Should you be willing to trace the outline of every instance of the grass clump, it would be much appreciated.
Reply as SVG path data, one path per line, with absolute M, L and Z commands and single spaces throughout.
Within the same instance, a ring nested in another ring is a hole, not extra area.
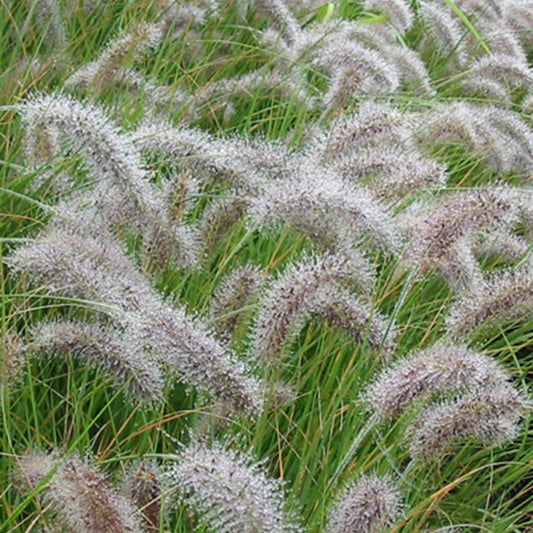
M 533 370 L 532 345 L 533 129 L 531 112 L 532 2 L 369 0 L 365 2 L 174 0 L 102 2 L 94 0 L 30 0 L 0 5 L 0 291 L 0 488 L 0 533 L 45 530 L 108 532 L 273 531 L 354 533 L 456 531 L 527 532 L 533 528 L 531 402 L 528 391 Z

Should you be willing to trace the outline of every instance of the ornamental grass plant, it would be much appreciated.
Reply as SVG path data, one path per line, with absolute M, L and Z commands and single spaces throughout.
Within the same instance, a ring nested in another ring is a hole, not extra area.
M 242 1 L 230 0 L 3 0 L 0 11 L 0 533 L 51 531 L 106 533 L 141 532 L 316 533 L 529 532 L 533 530 L 533 434 L 531 427 L 533 355 L 533 0 L 437 0 Z

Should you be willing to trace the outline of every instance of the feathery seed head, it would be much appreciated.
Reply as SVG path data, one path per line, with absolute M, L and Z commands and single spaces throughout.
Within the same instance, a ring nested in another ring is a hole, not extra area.
M 133 399 L 159 403 L 163 400 L 163 390 L 164 384 L 160 369 L 150 355 L 132 341 L 130 332 L 120 331 L 114 328 L 101 325 L 79 322 L 55 321 L 41 324 L 32 332 L 32 341 L 26 348 L 30 353 L 40 355 L 63 354 L 81 358 L 87 365 L 99 367 L 112 374 L 117 382 L 118 386 L 125 386 Z
M 429 400 L 435 396 L 443 397 L 474 389 L 490 391 L 494 387 L 500 386 L 508 381 L 509 377 L 498 363 L 482 353 L 475 352 L 464 345 L 447 342 L 440 342 L 396 363 L 378 376 L 368 388 L 365 394 L 366 403 L 382 420 L 398 416 L 414 404 Z
M 409 428 L 407 434 L 410 441 L 410 452 L 415 460 L 427 460 L 432 459 L 444 452 L 450 445 L 465 439 L 472 438 L 486 446 L 495 445 L 500 445 L 514 438 L 516 434 L 518 422 L 523 416 L 528 404 L 526 398 L 509 383 L 505 382 L 494 386 L 491 390 L 476 391 L 454 400 L 431 406 L 423 410 Z
M 33 279 L 43 281 L 50 287 L 55 287 L 64 294 L 97 302 L 95 308 L 101 312 L 105 310 L 119 326 L 134 336 L 139 345 L 151 350 L 156 361 L 168 365 L 180 374 L 185 382 L 209 393 L 236 411 L 256 412 L 261 410 L 264 402 L 263 387 L 259 381 L 251 375 L 249 369 L 214 338 L 213 334 L 199 321 L 187 315 L 183 309 L 165 304 L 160 296 L 141 273 L 113 237 L 100 231 L 96 237 L 70 227 L 48 228 L 32 243 L 15 251 L 8 261 L 13 270 L 28 272 Z M 108 306 L 116 306 L 116 311 Z
M 122 134 L 101 109 L 91 105 L 85 105 L 68 96 L 57 94 L 31 97 L 18 106 L 26 127 L 26 134 L 32 147 L 42 145 L 32 140 L 36 135 L 41 136 L 44 132 L 49 133 L 47 150 L 57 152 L 61 144 L 67 141 L 85 156 L 91 174 L 96 182 L 105 181 L 109 183 L 135 206 L 139 213 L 152 220 L 160 219 L 161 202 L 147 179 L 146 173 L 143 169 L 140 154 L 133 144 Z M 35 154 L 37 161 L 42 160 L 44 154 Z
M 389 15 L 389 20 L 396 29 L 403 33 L 410 29 L 414 21 L 414 14 L 408 2 L 404 0 L 365 0 L 365 9 L 372 11 L 383 11 Z
M 379 533 L 389 527 L 399 517 L 401 510 L 401 500 L 399 492 L 392 480 L 387 477 L 380 477 L 373 475 L 364 475 L 348 486 L 340 498 L 335 508 L 330 512 L 327 533 Z
M 379 147 L 361 149 L 333 163 L 334 168 L 347 180 L 356 180 L 357 183 L 368 182 L 368 186 L 378 198 L 388 201 L 394 201 L 418 192 L 445 185 L 446 179 L 446 167 L 439 163 L 420 154 L 415 150 L 407 152 L 399 148 L 388 149 Z
M 263 277 L 260 268 L 247 264 L 232 270 L 220 284 L 217 288 L 213 296 L 210 307 L 210 315 L 215 321 L 215 329 L 221 334 L 231 339 L 239 323 L 239 316 L 243 311 L 243 309 L 252 298 L 257 295 L 258 290 L 263 282 Z
M 161 488 L 162 474 L 156 465 L 147 461 L 143 461 L 137 465 L 130 473 L 126 481 L 125 491 L 128 498 L 140 511 L 142 516 L 142 525 L 144 530 L 155 532 L 160 530 L 161 500 Z
M 342 287 L 341 282 L 355 280 L 368 293 L 371 283 L 368 270 L 355 270 L 356 265 L 340 256 L 326 255 L 311 258 L 305 257 L 297 263 L 290 265 L 271 285 L 265 292 L 262 299 L 263 305 L 256 322 L 253 335 L 254 337 L 253 352 L 255 356 L 269 364 L 277 362 L 285 346 L 301 328 L 311 315 L 320 311 L 333 314 L 336 303 L 341 318 L 342 300 L 336 300 L 336 293 Z M 369 320 L 368 309 L 355 301 L 350 300 L 350 305 L 344 301 L 344 312 L 358 317 L 357 325 L 349 323 L 350 327 L 355 327 L 360 334 Z M 357 280 L 359 273 L 364 277 Z
M 86 88 L 90 86 L 93 91 L 100 92 L 105 88 L 111 85 L 116 77 L 119 70 L 126 61 L 130 62 L 138 59 L 148 50 L 160 44 L 163 36 L 160 26 L 153 24 L 142 23 L 127 32 L 123 32 L 109 43 L 96 60 L 89 62 L 70 76 L 64 84 L 68 87 L 79 87 Z
M 478 233 L 505 228 L 512 229 L 520 219 L 520 203 L 514 190 L 506 187 L 487 187 L 464 191 L 452 192 L 440 197 L 436 203 L 414 203 L 397 217 L 401 227 L 411 238 L 405 253 L 405 259 L 411 264 L 418 266 L 422 272 L 435 268 L 446 277 L 451 284 L 457 287 L 466 287 L 479 280 L 480 271 L 471 249 Z
M 0 337 L 0 363 L 3 372 L 5 367 L 5 375 L 0 377 L 0 386 L 10 389 L 20 379 L 23 367 L 25 366 L 27 359 L 27 352 L 25 349 L 23 339 L 19 334 L 9 331 L 2 337 Z
M 425 37 L 422 42 L 427 44 L 428 42 L 435 43 L 441 48 L 444 53 L 461 66 L 465 64 L 467 60 L 466 54 L 462 40 L 464 31 L 461 27 L 459 21 L 452 16 L 448 7 L 436 2 L 428 2 L 424 1 L 420 6 L 419 13 L 426 27 Z
M 497 324 L 504 324 L 520 318 L 525 319 L 532 316 L 533 304 L 533 268 L 527 263 L 512 270 L 507 270 L 490 275 L 483 283 L 473 286 L 462 294 L 451 308 L 447 320 L 448 329 L 451 334 L 457 337 L 480 335 Z
M 140 533 L 140 528 L 133 507 L 126 499 L 118 496 L 109 486 L 103 474 L 85 460 L 72 456 L 62 462 L 49 481 L 43 492 L 45 500 L 51 504 L 56 516 L 60 523 L 73 533 Z M 25 480 L 32 488 L 43 480 L 59 460 L 55 455 L 49 455 L 39 452 L 31 452 L 20 458 L 17 466 L 19 477 Z
M 248 454 L 234 451 L 219 444 L 208 447 L 204 444 L 196 442 L 183 449 L 177 459 L 177 463 L 167 474 L 167 484 L 178 489 L 185 503 L 201 514 L 200 521 L 218 533 L 233 533 L 237 531 L 244 533 L 267 533 L 296 532 L 300 529 L 289 521 L 284 512 L 284 504 L 280 484 L 275 480 L 267 478 L 261 467 Z
M 304 232 L 324 248 L 335 253 L 345 253 L 348 257 L 355 246 L 362 238 L 372 246 L 395 252 L 399 245 L 399 239 L 386 208 L 379 203 L 366 188 L 349 184 L 331 169 L 322 169 L 309 161 L 291 178 L 284 181 L 265 183 L 261 195 L 251 198 L 249 211 L 252 222 L 261 227 L 280 225 L 287 225 Z

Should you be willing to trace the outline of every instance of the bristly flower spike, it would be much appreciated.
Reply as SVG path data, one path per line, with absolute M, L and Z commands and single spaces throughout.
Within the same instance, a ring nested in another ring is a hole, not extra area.
M 404 33 L 410 29 L 414 21 L 414 14 L 408 2 L 404 0 L 366 0 L 364 4 L 366 10 L 373 11 L 382 11 L 389 15 L 389 20 L 394 27 L 402 33 Z
M 100 92 L 111 85 L 117 79 L 117 74 L 126 61 L 130 62 L 138 58 L 147 50 L 156 46 L 161 42 L 162 34 L 160 27 L 154 24 L 141 23 L 129 31 L 122 33 L 108 44 L 97 59 L 86 64 L 68 78 L 64 84 L 68 87 L 79 87 L 86 88 L 90 86 L 93 91 Z
M 177 458 L 177 464 L 168 471 L 166 478 L 168 487 L 178 489 L 184 502 L 200 514 L 200 523 L 219 533 L 296 533 L 300 530 L 285 513 L 282 490 L 279 481 L 267 477 L 262 468 L 249 454 L 234 451 L 219 444 L 207 445 L 198 442 L 194 442 L 181 450 Z
M 43 491 L 44 499 L 51 504 L 57 519 L 70 533 L 140 533 L 141 529 L 136 516 L 136 511 L 126 499 L 117 495 L 108 484 L 103 474 L 86 460 L 73 456 L 63 460 L 54 454 L 45 454 L 41 452 L 30 452 L 20 458 L 17 467 L 18 477 L 22 484 L 28 485 L 30 490 L 43 481 L 58 461 L 62 461 Z
M 163 475 L 158 466 L 147 461 L 142 461 L 136 465 L 129 474 L 125 482 L 125 493 L 128 498 L 140 512 L 142 517 L 141 521 L 143 529 L 150 532 L 155 532 L 160 531 L 162 487 L 161 486 Z
M 132 399 L 136 401 L 143 400 L 150 404 L 163 402 L 163 394 L 164 382 L 159 365 L 152 359 L 151 355 L 132 342 L 128 332 L 118 330 L 108 326 L 79 322 L 56 321 L 40 324 L 32 333 L 32 341 L 24 347 L 28 353 L 39 356 L 48 355 L 56 355 L 71 356 L 79 358 L 89 366 L 95 366 L 112 375 L 120 387 L 126 387 Z
M 35 6 L 36 19 L 41 28 L 46 31 L 46 36 L 52 44 L 53 50 L 58 53 L 66 44 L 65 28 L 58 0 L 32 0 L 29 4 Z
M 440 197 L 438 202 L 428 203 L 415 203 L 398 215 L 400 226 L 412 237 L 405 252 L 405 260 L 419 268 L 422 273 L 435 268 L 444 276 L 453 287 L 463 289 L 481 282 L 481 271 L 473 254 L 472 248 L 478 233 L 505 228 L 511 231 L 520 219 L 520 203 L 517 199 L 517 191 L 511 188 L 501 187 L 488 187 L 464 191 L 452 192 Z
M 74 145 L 76 149 L 82 152 L 89 164 L 89 169 L 96 181 L 107 180 L 144 215 L 155 221 L 160 217 L 161 204 L 150 184 L 142 164 L 140 154 L 133 144 L 122 134 L 101 109 L 91 105 L 84 105 L 71 97 L 59 94 L 34 96 L 19 105 L 23 120 L 26 125 L 29 146 L 38 162 L 42 161 L 42 154 L 35 153 L 36 144 L 33 139 L 43 131 L 54 134 L 49 139 L 53 152 L 59 150 L 60 144 L 66 140 Z
M 379 533 L 391 526 L 401 513 L 401 499 L 400 494 L 395 484 L 389 477 L 379 477 L 375 475 L 363 475 L 348 486 L 329 515 L 327 533 Z
M 455 344 L 449 341 L 442 341 L 429 348 L 425 349 L 399 361 L 379 375 L 371 384 L 364 395 L 365 401 L 373 412 L 381 419 L 388 419 L 396 417 L 416 403 L 432 400 L 434 396 L 445 397 L 474 389 L 484 389 L 488 390 L 506 383 L 510 378 L 498 363 L 483 353 L 479 353 L 461 344 Z
M 258 316 L 253 333 L 253 354 L 269 365 L 275 364 L 279 361 L 285 347 L 310 317 L 318 315 L 330 318 L 333 323 L 345 328 L 361 342 L 367 341 L 373 349 L 378 349 L 386 342 L 387 321 L 379 312 L 343 287 L 354 283 L 359 287 L 359 291 L 368 294 L 372 284 L 367 268 L 364 263 L 358 265 L 339 256 L 326 255 L 303 259 L 289 266 L 271 285 L 264 293 L 262 299 L 263 306 Z
M 372 247 L 376 247 L 394 253 L 399 245 L 398 235 L 387 208 L 376 199 L 367 188 L 361 186 L 355 187 L 331 169 L 319 168 L 311 160 L 303 162 L 302 167 L 290 178 L 264 184 L 261 193 L 250 198 L 249 216 L 250 224 L 261 228 L 284 225 L 306 233 L 310 239 L 327 251 L 348 256 L 355 254 L 354 247 L 361 241 Z
M 205 391 L 235 411 L 257 413 L 263 406 L 263 388 L 243 362 L 225 348 L 199 320 L 188 315 L 183 308 L 167 304 L 137 268 L 114 237 L 100 230 L 93 235 L 85 228 L 77 228 L 73 223 L 67 226 L 50 225 L 30 244 L 18 248 L 7 261 L 14 271 L 27 272 L 31 277 L 66 295 L 93 301 L 96 311 L 108 313 L 119 327 L 129 332 L 130 338 L 153 353 L 155 360 L 162 364 L 167 365 L 188 384 Z
M 295 18 L 292 14 L 284 0 L 254 0 L 254 2 L 261 10 L 266 12 L 288 46 L 292 46 L 297 40 L 301 31 L 300 26 Z
M 485 391 L 475 391 L 457 399 L 428 407 L 420 412 L 407 431 L 410 450 L 414 460 L 428 460 L 433 459 L 444 452 L 447 448 L 457 442 L 466 439 L 474 439 L 481 442 L 484 446 L 500 445 L 513 439 L 516 435 L 518 422 L 524 415 L 526 408 L 530 407 L 526 398 L 509 383 L 503 383 Z
M 215 330 L 225 338 L 231 339 L 239 326 L 240 318 L 246 306 L 252 300 L 257 298 L 257 293 L 263 282 L 263 277 L 260 268 L 246 263 L 245 265 L 238 267 L 228 274 L 221 282 L 214 293 L 210 306 L 210 315 L 214 323 Z
M 483 280 L 481 284 L 473 286 L 462 294 L 452 306 L 446 322 L 450 333 L 455 337 L 476 336 L 487 332 L 488 328 L 493 328 L 498 324 L 503 325 L 508 324 L 514 320 L 531 318 L 533 310 L 533 263 L 530 259 L 521 266 L 500 272 L 496 272 Z
M 460 24 L 452 15 L 448 7 L 435 2 L 423 2 L 420 7 L 419 13 L 426 27 L 426 36 L 422 41 L 422 45 L 426 44 L 429 38 L 433 44 L 435 42 L 450 59 L 455 62 L 461 67 L 466 63 L 467 57 L 462 40 L 463 34 Z

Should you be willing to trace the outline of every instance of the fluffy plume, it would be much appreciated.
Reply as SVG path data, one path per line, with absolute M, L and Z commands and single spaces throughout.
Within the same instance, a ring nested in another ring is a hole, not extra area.
M 313 156 L 323 165 L 329 165 L 346 158 L 347 154 L 360 152 L 365 149 L 382 149 L 386 146 L 401 145 L 404 149 L 409 146 L 408 141 L 411 136 L 411 132 L 407 126 L 405 116 L 398 110 L 391 106 L 370 101 L 361 105 L 357 114 L 349 116 L 342 116 L 335 120 L 327 132 L 318 134 L 313 142 L 314 148 Z
M 357 331 L 358 340 L 364 339 L 376 349 L 385 341 L 386 321 L 378 312 L 359 300 L 356 296 L 343 290 L 342 281 L 355 283 L 366 294 L 371 290 L 372 283 L 367 264 L 362 260 L 358 264 L 338 256 L 328 255 L 320 257 L 306 258 L 290 266 L 272 284 L 265 292 L 262 298 L 263 306 L 258 316 L 254 331 L 253 354 L 269 364 L 273 364 L 278 361 L 284 348 L 312 315 L 327 316 L 353 334 Z
M 445 167 L 433 160 L 423 156 L 415 150 L 408 152 L 400 149 L 364 148 L 347 156 L 334 163 L 334 168 L 346 179 L 351 179 L 367 185 L 380 200 L 394 201 L 414 193 L 439 187 L 444 185 L 446 181 Z
M 179 490 L 185 503 L 200 514 L 200 521 L 211 529 L 220 533 L 232 533 L 238 531 L 244 533 L 269 533 L 294 532 L 300 530 L 285 516 L 283 497 L 279 482 L 267 477 L 260 466 L 246 453 L 233 451 L 218 444 L 209 447 L 200 443 L 193 443 L 182 450 L 177 459 L 177 463 L 167 474 L 167 484 Z
M 42 30 L 46 32 L 47 41 L 51 44 L 53 50 L 57 52 L 64 48 L 66 44 L 65 29 L 59 3 L 55 0 L 28 0 L 28 4 L 35 10 L 35 17 Z
M 161 501 L 162 494 L 161 489 L 162 474 L 157 466 L 144 460 L 134 468 L 130 473 L 125 483 L 125 492 L 129 500 L 140 510 L 142 518 L 140 523 L 145 531 L 154 532 L 160 531 Z
M 519 203 L 516 199 L 518 192 L 510 188 L 500 187 L 489 187 L 451 193 L 441 197 L 432 205 L 415 203 L 398 217 L 400 224 L 411 238 L 405 256 L 408 263 L 417 266 L 422 273 L 435 267 L 456 288 L 466 287 L 481 281 L 481 271 L 475 260 L 471 247 L 474 243 L 475 236 L 483 231 L 506 228 L 510 230 L 519 221 L 520 215 Z
M 121 222 L 139 227 L 144 233 L 144 243 L 148 253 L 156 246 L 163 257 L 171 255 L 182 261 L 185 267 L 193 267 L 198 258 L 199 247 L 191 230 L 184 226 L 177 226 L 170 221 L 161 192 L 153 188 L 143 167 L 140 153 L 131 141 L 108 118 L 101 109 L 81 103 L 69 97 L 55 94 L 50 96 L 37 96 L 20 105 L 20 111 L 27 126 L 27 148 L 38 163 L 58 151 L 63 144 L 71 144 L 84 155 L 92 177 L 95 181 L 92 192 L 74 195 L 73 203 L 78 203 L 86 210 L 89 203 L 95 217 L 105 227 Z M 42 146 L 43 132 L 47 148 L 43 153 Z
M 275 27 L 279 30 L 282 37 L 289 46 L 293 45 L 299 37 L 300 27 L 297 21 L 292 14 L 284 0 L 269 0 L 263 1 L 259 0 L 255 0 L 255 4 L 259 7 L 260 11 L 264 11 L 269 16 Z
M 352 96 L 357 93 L 386 94 L 396 90 L 400 82 L 397 68 L 378 52 L 365 47 L 356 43 L 346 43 L 341 49 L 333 45 L 324 49 L 315 63 L 318 68 L 328 73 L 331 78 L 330 87 L 323 100 L 329 105 L 337 109 L 341 109 L 347 106 Z
M 387 477 L 379 477 L 375 475 L 363 475 L 347 487 L 329 516 L 327 533 L 378 533 L 388 528 L 399 517 L 401 510 L 401 500 L 399 492 L 392 480 Z
M 17 382 L 20 377 L 27 360 L 27 354 L 24 348 L 24 343 L 23 339 L 18 333 L 8 332 L 0 338 L 0 362 L 5 369 L 5 375 L 0 377 L 0 387 L 6 386 L 10 388 Z
M 389 15 L 389 20 L 396 29 L 403 33 L 407 31 L 412 26 L 414 19 L 414 15 L 408 2 L 404 0 L 365 0 L 365 9 L 373 11 L 382 11 Z
M 505 20 L 506 16 L 507 6 L 509 2 L 497 0 L 461 0 L 456 3 L 460 8 L 468 17 L 472 18 L 479 27 L 483 27 L 493 21 Z
M 257 188 L 257 181 L 267 177 L 273 179 L 287 173 L 287 168 L 290 158 L 287 148 L 279 143 L 260 141 L 249 141 L 236 138 L 225 139 L 217 138 L 205 132 L 190 128 L 176 128 L 164 123 L 142 125 L 134 134 L 134 142 L 140 149 L 169 158 L 177 168 L 189 168 L 197 175 L 204 178 L 214 176 L 226 180 L 238 190 L 253 191 Z
M 357 296 L 336 286 L 330 287 L 325 286 L 317 295 L 312 309 L 312 313 L 327 319 L 334 325 L 343 329 L 358 343 L 365 345 L 386 355 L 390 354 L 394 350 L 396 332 L 390 329 L 390 319 Z
M 58 151 L 62 142 L 68 141 L 84 155 L 94 179 L 107 181 L 115 191 L 120 193 L 123 198 L 127 198 L 142 213 L 154 219 L 159 218 L 160 202 L 149 184 L 146 173 L 143 169 L 140 154 L 134 146 L 109 119 L 101 109 L 90 105 L 84 105 L 70 97 L 58 94 L 50 95 L 35 96 L 20 104 L 19 109 L 26 127 L 27 146 L 30 156 L 39 163 L 49 156 L 51 150 L 53 154 Z M 40 150 L 39 135 L 42 139 L 43 131 L 47 136 L 46 141 L 49 148 L 44 152 Z
M 524 237 L 517 235 L 503 229 L 494 231 L 479 235 L 478 239 L 474 245 L 473 250 L 474 256 L 479 260 L 488 257 L 495 257 L 513 263 L 517 261 L 522 257 L 526 255 L 530 247 L 530 242 Z
M 514 64 L 519 63 L 527 67 L 528 61 L 527 54 L 518 37 L 512 29 L 507 26 L 502 27 L 501 21 L 488 28 L 484 35 L 484 37 L 493 54 L 493 55 L 511 57 Z
M 28 273 L 32 279 L 43 282 L 51 288 L 69 296 L 92 300 L 97 310 L 107 312 L 120 327 L 129 331 L 132 340 L 154 352 L 154 356 L 159 362 L 179 371 L 185 382 L 209 393 L 233 410 L 252 412 L 262 409 L 263 399 L 260 383 L 250 374 L 249 369 L 213 337 L 200 321 L 187 315 L 183 308 L 166 304 L 138 270 L 113 237 L 99 232 L 97 237 L 74 227 L 49 227 L 31 244 L 19 248 L 8 261 L 14 271 L 23 271 Z
M 90 86 L 92 90 L 98 93 L 103 89 L 113 84 L 119 70 L 126 62 L 131 62 L 137 59 L 147 50 L 159 44 L 162 38 L 162 33 L 160 27 L 153 24 L 142 23 L 132 29 L 123 33 L 108 44 L 96 60 L 90 62 L 70 76 L 64 84 L 68 87 L 79 87 L 86 88 Z
M 240 316 L 243 312 L 246 305 L 257 293 L 263 282 L 261 271 L 258 267 L 248 264 L 235 269 L 226 276 L 217 288 L 213 296 L 210 307 L 210 315 L 215 322 L 214 326 L 217 331 L 225 337 L 232 338 L 239 324 Z
M 53 454 L 45 454 L 41 452 L 30 452 L 20 458 L 17 465 L 19 479 L 31 489 L 46 478 L 51 470 L 60 462 L 59 466 L 48 482 L 43 492 L 45 501 L 50 503 L 59 522 L 72 533 L 132 533 L 141 531 L 132 506 L 126 499 L 119 496 L 109 487 L 104 475 L 86 461 L 74 456 L 62 460 Z
M 392 61 L 396 68 L 400 77 L 400 80 L 420 93 L 426 93 L 429 95 L 435 95 L 436 93 L 432 86 L 426 66 L 419 53 L 408 48 L 396 45 L 389 45 L 381 48 L 385 56 Z
M 161 402 L 163 398 L 163 378 L 158 366 L 148 353 L 131 341 L 127 332 L 101 325 L 79 322 L 57 321 L 39 325 L 33 332 L 31 343 L 25 347 L 30 353 L 38 355 L 70 355 L 81 359 L 86 364 L 100 368 L 105 372 L 111 373 L 119 386 L 127 389 L 134 400 L 145 400 L 149 402 Z
M 533 131 L 520 117 L 517 113 L 501 109 L 494 106 L 480 106 L 463 102 L 457 102 L 441 108 L 428 116 L 425 125 L 416 132 L 423 146 L 428 146 L 432 143 L 464 143 L 475 155 L 484 159 L 490 167 L 499 172 L 511 172 L 526 176 L 533 170 Z
M 224 109 L 224 119 L 228 118 L 234 114 L 235 109 L 230 102 L 239 102 L 259 95 L 263 97 L 274 98 L 284 101 L 289 101 L 311 111 L 317 102 L 307 89 L 305 80 L 292 71 L 288 73 L 277 70 L 268 71 L 261 69 L 252 72 L 214 82 L 205 88 L 199 93 L 190 96 L 187 102 L 183 104 L 187 109 L 187 115 L 193 118 L 200 118 L 207 107 L 211 113 Z
M 518 0 L 511 2 L 506 2 L 507 22 L 514 32 L 524 44 L 529 45 L 533 42 L 533 38 L 530 31 L 533 26 L 533 16 L 531 0 Z
M 451 445 L 457 441 L 473 438 L 485 445 L 500 445 L 514 438 L 517 430 L 517 424 L 524 414 L 527 404 L 526 399 L 508 383 L 493 387 L 491 390 L 471 393 L 459 399 L 428 407 L 421 412 L 408 430 L 410 442 L 410 452 L 415 460 L 426 460 L 434 458 L 442 453 Z
M 506 54 L 495 54 L 483 57 L 474 62 L 467 71 L 465 81 L 467 83 L 471 83 L 477 80 L 487 79 L 498 83 L 506 87 L 512 88 L 521 87 L 529 87 L 533 82 L 533 71 L 527 64 L 515 59 L 514 57 Z
M 423 45 L 432 44 L 436 43 L 439 48 L 448 56 L 455 61 L 461 66 L 465 64 L 467 59 L 462 40 L 464 31 L 459 22 L 452 16 L 448 7 L 435 2 L 423 2 L 420 7 L 419 13 L 426 27 L 426 36 L 423 40 Z
M 463 345 L 446 342 L 440 342 L 435 345 L 398 362 L 381 374 L 367 389 L 365 399 L 371 409 L 381 418 L 390 418 L 398 416 L 416 402 L 427 401 L 436 395 L 447 396 L 474 389 L 484 389 L 488 391 L 493 387 L 500 386 L 508 381 L 508 376 L 497 362 L 482 353 L 475 352 Z
M 237 222 L 243 218 L 246 206 L 246 201 L 241 198 L 231 197 L 219 197 L 212 202 L 206 209 L 199 222 L 199 228 L 198 230 L 199 238 L 204 244 L 204 249 L 208 251 L 218 244 Z
M 372 246 L 395 252 L 398 246 L 398 237 L 385 208 L 363 186 L 355 187 L 330 170 L 317 168 L 316 165 L 304 163 L 297 173 L 290 179 L 265 184 L 261 193 L 250 200 L 249 214 L 253 224 L 262 227 L 286 225 L 304 232 L 314 241 L 329 251 L 351 255 L 355 244 L 363 239 Z
M 516 319 L 524 319 L 531 318 L 533 307 L 533 270 L 530 261 L 513 270 L 509 270 L 492 274 L 481 283 L 472 287 L 463 293 L 450 310 L 447 320 L 448 330 L 455 336 L 476 335 L 485 332 L 489 327 L 493 328 L 498 324 L 503 324 L 511 322 Z

